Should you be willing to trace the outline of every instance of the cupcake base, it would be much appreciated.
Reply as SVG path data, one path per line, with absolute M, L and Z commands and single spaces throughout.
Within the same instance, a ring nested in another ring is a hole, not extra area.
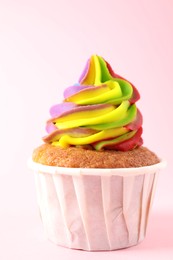
M 153 198 L 156 182 L 158 175 L 158 170 L 164 166 L 163 162 L 150 166 L 135 168 L 113 169 L 87 169 L 67 168 L 51 166 L 47 166 L 36 163 L 31 160 L 28 165 L 35 171 L 37 194 L 38 202 L 45 231 L 46 236 L 55 244 L 75 249 L 80 249 L 90 251 L 113 250 L 124 248 L 136 245 L 144 239 L 146 232 L 149 214 Z

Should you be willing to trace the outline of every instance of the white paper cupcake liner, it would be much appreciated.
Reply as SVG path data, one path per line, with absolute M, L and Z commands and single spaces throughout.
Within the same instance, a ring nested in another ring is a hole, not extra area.
M 89 169 L 67 168 L 41 165 L 30 160 L 29 167 L 35 172 L 37 193 L 38 203 L 46 235 L 51 241 L 59 245 L 71 248 L 91 251 L 112 250 L 129 247 L 137 244 L 144 239 L 146 232 L 148 217 L 152 202 L 159 170 L 165 166 L 165 162 L 161 161 L 160 163 L 150 166 L 135 168 L 109 169 Z

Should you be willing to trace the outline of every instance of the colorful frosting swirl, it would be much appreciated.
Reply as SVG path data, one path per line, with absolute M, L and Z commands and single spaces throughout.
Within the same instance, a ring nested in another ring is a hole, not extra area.
M 46 129 L 49 134 L 43 138 L 44 142 L 50 143 L 55 146 L 60 146 L 65 148 L 71 146 L 81 146 L 85 148 L 91 148 L 96 150 L 109 149 L 125 151 L 133 149 L 143 144 L 141 136 L 142 132 L 142 116 L 135 103 L 140 97 L 136 88 L 127 80 L 114 73 L 111 67 L 101 56 L 93 55 L 88 61 L 84 70 L 79 80 L 79 83 L 69 87 L 64 92 L 64 99 L 63 103 L 55 105 L 50 109 L 51 118 L 47 123 Z

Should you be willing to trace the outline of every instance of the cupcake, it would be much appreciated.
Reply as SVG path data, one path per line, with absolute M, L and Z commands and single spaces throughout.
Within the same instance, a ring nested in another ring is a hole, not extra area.
M 35 172 L 38 204 L 46 236 L 56 244 L 70 248 L 91 251 L 112 250 L 124 248 L 136 245 L 144 239 L 146 233 L 147 223 L 159 170 L 166 164 L 147 148 L 143 146 L 142 131 L 142 116 L 136 104 L 140 97 L 139 92 L 132 83 L 115 73 L 109 64 L 101 56 L 93 55 L 88 61 L 78 83 L 65 89 L 63 103 L 53 105 L 50 110 L 50 118 L 46 124 L 47 135 L 43 137 L 44 144 L 34 150 L 29 166 Z

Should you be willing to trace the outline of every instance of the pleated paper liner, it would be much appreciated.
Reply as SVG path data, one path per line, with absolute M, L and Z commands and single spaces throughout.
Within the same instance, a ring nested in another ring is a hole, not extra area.
M 136 245 L 144 239 L 146 233 L 148 218 L 152 203 L 159 170 L 165 167 L 165 160 L 155 165 L 136 168 L 109 169 L 69 168 L 42 165 L 29 160 L 28 165 L 35 173 L 38 202 L 46 236 L 50 240 L 56 244 L 70 248 L 90 251 L 113 250 L 124 248 Z

